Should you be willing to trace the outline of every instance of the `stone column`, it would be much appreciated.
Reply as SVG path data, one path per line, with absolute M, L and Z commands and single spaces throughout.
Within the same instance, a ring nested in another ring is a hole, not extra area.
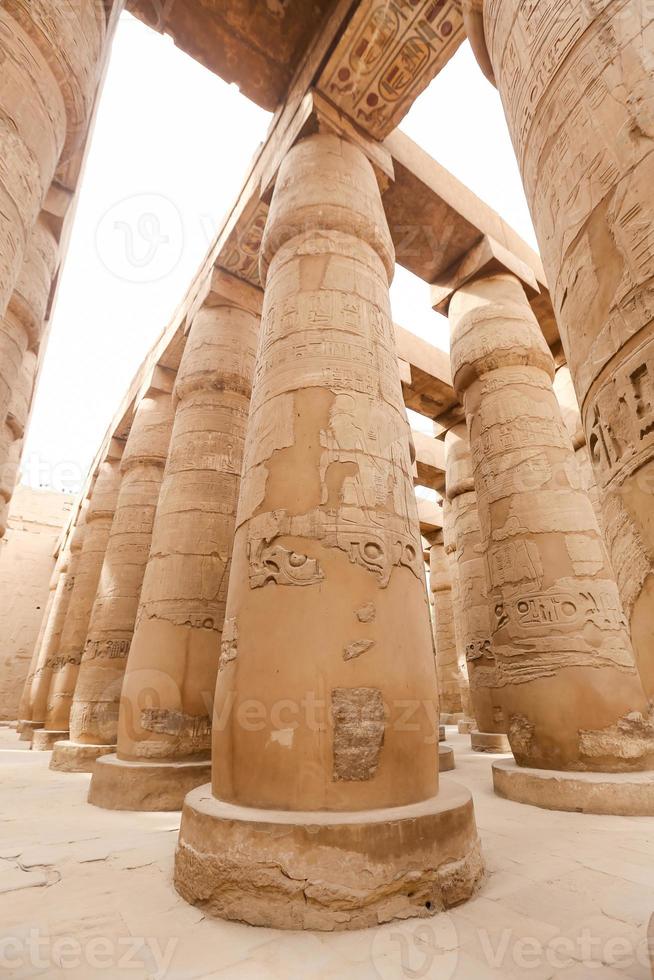
M 236 290 L 242 305 L 224 300 L 222 305 L 202 308 L 193 320 L 178 374 L 174 394 L 176 412 L 167 465 L 154 524 L 151 553 L 145 575 L 138 616 L 123 684 L 116 755 L 106 755 L 95 768 L 88 800 L 97 805 L 118 809 L 180 810 L 187 792 L 211 778 L 211 718 L 223 627 L 244 445 L 260 321 L 261 293 L 234 279 L 230 292 Z
M 103 5 L 95 0 L 77 0 L 73 3 L 56 0 L 28 3 L 23 0 L 6 0 L 0 9 L 0 62 L 2 66 L 2 91 L 0 95 L 0 157 L 4 163 L 0 175 L 0 316 L 4 314 L 18 277 L 28 241 L 58 164 L 68 161 L 78 148 L 84 135 L 99 76 L 102 51 L 106 32 L 106 20 Z
M 43 727 L 43 722 L 33 723 L 32 687 L 39 664 L 39 657 L 50 616 L 52 612 L 58 583 L 60 576 L 60 562 L 58 561 L 52 574 L 49 585 L 49 592 L 38 636 L 34 648 L 19 707 L 19 719 L 17 730 L 21 740 L 31 741 L 33 729 Z
M 91 771 L 94 763 L 100 756 L 115 751 L 121 690 L 152 538 L 152 530 L 169 444 L 173 417 L 170 393 L 151 388 L 138 404 L 122 457 L 121 466 L 122 479 L 90 621 L 70 714 L 70 741 L 58 747 L 52 763 L 53 767 L 67 771 Z
M 25 355 L 14 384 L 11 403 L 3 425 L 0 429 L 0 530 L 5 534 L 10 506 L 19 473 L 24 436 L 30 409 L 37 365 L 36 355 L 29 350 Z
M 608 540 L 606 523 L 602 508 L 602 502 L 596 482 L 581 418 L 580 410 L 568 365 L 563 365 L 557 369 L 553 384 L 553 388 L 561 410 L 563 421 L 571 437 L 579 472 L 582 487 L 587 493 L 590 499 L 601 530 L 609 544 L 609 554 L 612 555 L 614 549 Z
M 453 545 L 453 559 L 457 567 L 458 594 L 454 609 L 454 627 L 457 645 L 465 653 L 473 713 L 477 727 L 471 733 L 471 746 L 474 751 L 511 752 L 506 732 L 507 727 L 491 639 L 491 612 L 489 603 L 485 548 L 479 519 L 469 442 L 465 424 L 458 424 L 449 431 L 445 438 L 447 507 L 444 512 L 448 535 Z
M 74 529 L 69 539 L 70 557 L 65 585 L 66 595 L 63 605 L 61 620 L 57 622 L 57 628 L 49 646 L 47 658 L 48 682 L 44 713 L 39 710 L 39 720 L 43 719 L 43 724 L 34 735 L 32 742 L 32 749 L 42 751 L 48 751 L 52 749 L 54 742 L 65 734 L 65 730 L 56 730 L 52 728 L 55 715 L 53 697 L 59 674 L 66 668 L 67 657 L 62 651 L 63 642 L 77 618 L 79 576 L 83 569 L 84 564 L 82 552 L 87 530 L 86 520 L 88 509 L 88 499 L 80 505 Z
M 654 8 L 648 0 L 572 3 L 556 0 L 527 4 L 514 0 L 486 0 L 484 7 L 485 39 L 510 129 L 553 298 L 564 347 L 577 394 L 607 525 L 616 532 L 610 536 L 613 564 L 630 624 L 633 645 L 648 697 L 654 698 L 654 529 L 652 497 L 654 490 L 654 245 L 651 238 L 654 225 L 654 131 L 651 118 L 654 89 L 651 55 L 654 46 Z
M 113 459 L 100 463 L 86 506 L 84 535 L 76 577 L 51 681 L 48 699 L 48 709 L 43 731 L 39 733 L 38 742 L 42 746 L 47 739 L 50 749 L 68 736 L 71 705 L 86 639 L 92 607 L 98 587 L 115 508 L 120 480 L 119 463 Z
M 482 868 L 469 792 L 452 784 L 439 786 L 437 684 L 409 447 L 409 433 L 398 372 L 388 290 L 394 267 L 394 254 L 373 169 L 361 151 L 331 134 L 301 140 L 282 161 L 263 239 L 261 267 L 265 296 L 213 718 L 213 784 L 193 790 L 185 800 L 174 879 L 180 895 L 215 915 L 281 928 L 343 929 L 369 925 L 398 916 L 427 915 L 471 896 Z
M 459 665 L 454 630 L 451 577 L 449 573 L 448 560 L 442 543 L 436 543 L 430 549 L 430 572 L 429 579 L 434 611 L 434 636 L 436 652 L 436 662 L 441 716 L 455 716 L 448 718 L 450 722 L 460 720 L 464 715 L 462 703 Z
M 463 404 L 469 431 L 482 540 L 488 556 L 490 598 L 493 608 L 492 639 L 512 750 L 519 766 L 560 772 L 533 776 L 545 805 L 557 806 L 566 794 L 566 773 L 624 773 L 650 770 L 654 761 L 654 723 L 634 663 L 627 626 L 599 527 L 587 495 L 580 489 L 574 452 L 552 389 L 554 363 L 519 281 L 506 273 L 481 279 L 461 287 L 450 303 L 452 369 L 455 389 Z M 527 777 L 514 769 L 515 781 L 508 765 L 499 791 L 518 794 Z M 654 808 L 654 780 L 648 771 L 644 792 Z M 582 792 L 578 805 L 583 807 L 588 799 Z

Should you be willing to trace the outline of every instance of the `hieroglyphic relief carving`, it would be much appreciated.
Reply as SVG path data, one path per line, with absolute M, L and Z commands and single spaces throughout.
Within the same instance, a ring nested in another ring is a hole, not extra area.
M 464 664 L 460 663 L 457 651 L 454 623 L 454 611 L 453 586 L 449 565 L 454 564 L 455 558 L 451 562 L 443 544 L 434 544 L 430 550 L 430 589 L 433 605 L 433 622 L 437 672 L 441 710 L 445 714 L 458 714 L 465 711 L 462 694 L 463 680 L 469 697 L 469 687 L 467 671 Z
M 654 523 L 651 518 L 652 485 L 654 481 L 654 336 L 654 220 L 650 189 L 654 181 L 651 51 L 654 47 L 654 9 L 648 4 L 617 0 L 595 0 L 591 3 L 555 0 L 533 2 L 486 0 L 484 15 L 486 40 L 519 161 L 570 370 L 573 378 L 604 512 L 620 513 L 621 535 L 606 526 L 624 605 L 629 610 L 632 637 L 640 670 L 650 696 L 654 695 L 654 667 L 650 640 L 654 618 Z
M 463 401 L 471 440 L 474 475 L 483 541 L 488 551 L 488 581 L 493 610 L 492 643 L 512 747 L 519 764 L 553 768 L 583 769 L 586 765 L 578 728 L 593 728 L 581 719 L 606 717 L 607 704 L 616 719 L 644 708 L 645 697 L 636 672 L 627 623 L 599 527 L 590 501 L 581 488 L 572 442 L 566 432 L 552 387 L 554 364 L 519 281 L 510 275 L 495 275 L 463 287 L 451 301 L 452 343 L 451 352 L 455 390 Z M 536 479 L 525 479 L 521 464 L 541 460 Z M 650 751 L 631 745 L 641 769 L 649 765 Z M 623 764 L 620 756 L 605 763 L 618 771 Z M 600 705 L 587 693 L 602 690 Z M 506 305 L 506 331 L 500 314 L 503 300 Z M 530 693 L 536 681 L 540 695 Z M 564 705 L 572 706 L 569 719 Z M 502 400 L 502 381 L 507 388 Z
M 239 224 L 229 237 L 221 254 L 221 265 L 229 272 L 241 279 L 255 286 L 260 288 L 259 263 L 259 256 L 264 228 L 266 223 L 269 207 L 264 201 L 259 201 L 257 205 L 249 219 Z
M 382 139 L 397 126 L 417 96 L 452 57 L 465 38 L 461 8 L 458 0 L 366 0 L 357 9 L 329 61 L 319 82 L 319 87 L 329 99 L 376 139 Z
M 266 546 L 264 540 L 260 538 L 250 550 L 250 584 L 252 588 L 263 587 L 269 582 L 284 585 L 311 585 L 321 581 L 323 576 L 317 560 L 290 550 L 278 544 Z

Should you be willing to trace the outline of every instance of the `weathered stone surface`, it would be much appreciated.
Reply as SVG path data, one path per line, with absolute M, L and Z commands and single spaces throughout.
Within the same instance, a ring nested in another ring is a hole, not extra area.
M 462 665 L 459 661 L 454 630 L 454 617 L 452 595 L 452 586 L 448 560 L 443 544 L 434 544 L 430 550 L 430 589 L 433 606 L 433 623 L 439 696 L 441 713 L 457 713 L 463 711 L 462 691 Z
M 217 914 L 285 927 L 352 928 L 377 918 L 424 913 L 431 909 L 408 900 L 392 847 L 379 849 L 373 883 L 353 893 L 336 864 L 351 866 L 346 818 L 325 811 L 346 811 L 365 827 L 369 811 L 390 807 L 398 812 L 413 804 L 427 809 L 438 788 L 436 677 L 411 464 L 408 426 L 402 396 L 387 292 L 393 269 L 393 252 L 373 168 L 360 150 L 331 135 L 316 135 L 298 142 L 280 167 L 264 236 L 260 268 L 266 285 L 214 711 L 213 734 L 213 792 L 199 837 L 192 803 L 185 806 L 176 875 L 179 892 Z M 436 867 L 423 848 L 450 848 L 445 822 L 428 825 L 413 868 L 417 895 Z M 452 841 L 460 866 L 458 901 L 471 895 L 479 869 L 471 873 L 468 855 L 477 849 L 473 832 L 462 852 Z M 305 828 L 307 810 L 316 824 L 334 822 L 334 835 L 324 848 Z M 273 825 L 279 818 L 293 826 L 298 841 L 289 853 Z M 344 659 L 343 651 L 360 639 L 375 642 L 363 655 Z M 234 827 L 236 849 L 226 862 L 224 827 Z M 335 887 L 345 899 L 344 915 L 332 908 Z M 371 603 L 375 619 L 361 622 L 359 611 Z M 404 840 L 407 853 L 413 849 L 408 826 Z M 227 810 L 244 817 L 224 823 Z M 244 713 L 247 707 L 257 711 L 256 721 Z M 368 832 L 373 850 L 377 827 Z M 240 881 L 238 896 L 229 882 Z
M 492 733 L 477 731 L 471 731 L 471 747 L 473 751 L 495 753 L 507 753 L 511 752 L 511 746 L 507 735 L 502 733 Z
M 506 799 L 543 808 L 593 814 L 607 814 L 623 816 L 654 816 L 654 772 L 615 773 L 593 772 L 556 772 L 520 767 L 512 759 L 493 763 L 492 769 L 495 792 Z
M 48 711 L 45 721 L 45 729 L 68 733 L 72 702 L 78 677 L 92 610 L 105 557 L 120 485 L 119 462 L 112 460 L 101 463 L 91 491 L 85 515 L 84 534 L 76 577 L 57 656 L 54 664 L 48 699 Z M 76 545 L 74 538 L 70 548 Z
M 519 282 L 507 274 L 478 280 L 456 293 L 450 306 L 454 384 L 466 409 L 482 538 L 488 557 L 489 593 L 493 610 L 492 644 L 512 748 L 518 764 L 548 769 L 614 771 L 648 769 L 654 765 L 654 721 L 636 671 L 626 622 L 604 544 L 590 501 L 579 487 L 574 451 L 552 389 L 554 363 Z M 624 730 L 620 740 L 604 739 L 602 751 L 589 750 L 581 732 L 606 732 L 621 724 Z M 630 717 L 640 718 L 642 729 L 633 733 L 625 722 Z
M 199 760 L 179 762 L 137 761 L 122 760 L 113 754 L 98 759 L 92 769 L 93 776 L 89 789 L 88 802 L 104 809 L 138 811 L 172 811 L 181 810 L 186 795 L 211 777 L 211 763 L 207 760 Z
M 578 397 L 606 521 L 613 563 L 627 614 L 641 677 L 650 699 L 654 691 L 654 525 L 652 503 L 654 472 L 654 403 L 652 399 L 654 343 L 652 278 L 654 258 L 650 232 L 653 223 L 654 137 L 652 128 L 654 9 L 644 0 L 564 5 L 558 0 L 542 0 L 536 5 L 485 0 L 484 15 L 486 42 L 509 124 L 554 301 L 564 347 Z
M 124 673 L 133 632 L 144 574 L 150 548 L 153 523 L 167 456 L 173 417 L 170 394 L 152 389 L 139 402 L 120 464 L 121 481 L 96 595 L 93 605 L 70 716 L 70 740 L 76 744 L 116 745 L 119 704 Z
M 215 799 L 208 785 L 191 791 L 185 802 L 175 865 L 175 886 L 183 898 L 210 914 L 277 929 L 308 929 L 326 931 L 357 929 L 411 916 L 427 917 L 470 898 L 482 880 L 483 870 L 470 793 L 458 784 L 444 781 L 437 797 L 403 807 L 340 813 L 262 810 L 237 806 Z
M 106 28 L 105 9 L 93 0 L 80 0 L 73 4 L 46 0 L 38 4 L 17 0 L 7 0 L 0 11 L 0 61 L 3 67 L 3 87 L 0 99 L 0 144 L 3 169 L 0 178 L 0 315 L 4 314 L 18 277 L 28 239 L 59 163 L 76 150 L 84 133 L 97 83 Z
M 440 773 L 452 771 L 455 769 L 455 763 L 454 752 L 451 746 L 440 744 L 439 747 L 439 771 Z
M 444 509 L 447 541 L 451 543 L 451 556 L 456 565 L 457 593 L 453 603 L 454 625 L 457 647 L 465 653 L 472 712 L 480 732 L 493 734 L 506 733 L 507 721 L 497 683 L 497 670 L 492 648 L 491 627 L 491 612 L 488 584 L 487 557 L 480 524 L 474 482 L 472 462 L 466 426 L 460 423 L 448 431 L 445 440 L 446 462 L 446 492 L 448 504 Z

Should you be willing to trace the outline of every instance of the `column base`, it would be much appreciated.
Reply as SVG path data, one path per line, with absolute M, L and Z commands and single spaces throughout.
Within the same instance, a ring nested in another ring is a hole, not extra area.
M 510 743 L 507 735 L 502 733 L 487 733 L 474 730 L 470 733 L 471 737 L 471 749 L 476 752 L 501 753 L 511 753 Z
M 497 795 L 513 801 L 547 809 L 606 815 L 639 816 L 654 816 L 654 771 L 626 773 L 574 772 L 547 770 L 519 767 L 512 759 L 498 761 L 492 764 L 494 789 Z
M 455 769 L 455 763 L 454 752 L 451 746 L 440 744 L 439 747 L 439 769 L 440 773 L 451 771 Z
M 197 762 L 129 761 L 119 759 L 117 755 L 111 754 L 98 759 L 94 766 L 88 797 L 89 803 L 106 809 L 140 811 L 170 811 L 181 810 L 187 793 L 211 779 L 211 760 Z
M 65 740 L 69 736 L 69 731 L 52 731 L 41 728 L 35 731 L 32 740 L 32 750 L 37 751 L 50 751 L 57 741 Z
M 24 720 L 18 722 L 17 729 L 20 741 L 32 741 L 34 732 L 43 728 L 43 723 Z
M 445 741 L 446 736 L 446 732 L 445 727 L 442 723 L 439 727 L 439 742 L 441 742 Z
M 463 719 L 458 722 L 457 726 L 459 734 L 471 734 L 476 728 L 476 722 L 471 719 Z
M 439 796 L 410 806 L 362 812 L 292 812 L 245 808 L 220 801 L 212 796 L 210 784 L 197 788 L 185 800 L 175 864 L 174 884 L 181 897 L 211 915 L 264 927 L 328 931 L 358 929 L 415 916 L 426 917 L 470 899 L 483 879 L 483 864 L 470 792 L 462 786 L 442 779 Z
M 463 720 L 465 716 L 460 712 L 456 713 L 440 713 L 440 723 L 443 725 L 456 725 L 459 721 Z
M 103 756 L 116 752 L 116 745 L 102 745 L 77 743 L 70 741 L 59 741 L 54 745 L 49 767 L 54 770 L 66 772 L 93 772 L 96 760 Z

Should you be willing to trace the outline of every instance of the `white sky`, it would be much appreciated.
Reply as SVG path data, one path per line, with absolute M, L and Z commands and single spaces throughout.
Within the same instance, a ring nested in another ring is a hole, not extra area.
M 22 482 L 72 492 L 79 489 L 103 435 L 139 365 L 181 301 L 221 222 L 240 188 L 249 160 L 266 133 L 270 116 L 174 47 L 172 43 L 125 13 L 119 26 L 79 199 L 78 208 L 23 459 Z M 401 128 L 499 213 L 535 248 L 536 242 L 498 95 L 479 71 L 467 42 L 412 108 Z M 401 325 L 447 350 L 447 322 L 430 309 L 428 286 L 398 267 L 391 293 L 394 319 Z

